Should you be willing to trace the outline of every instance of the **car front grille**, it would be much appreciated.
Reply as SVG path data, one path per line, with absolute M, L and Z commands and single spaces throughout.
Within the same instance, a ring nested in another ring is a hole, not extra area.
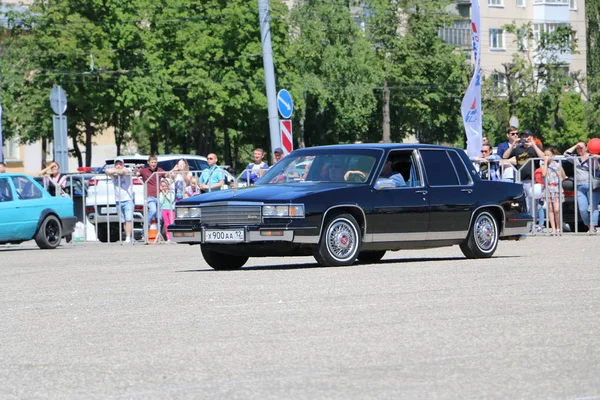
M 202 207 L 201 210 L 202 215 L 201 220 L 203 225 L 215 226 L 216 225 L 259 225 L 261 222 L 261 206 L 247 205 L 242 205 L 238 206 L 232 205 L 225 205 L 221 206 L 210 206 Z

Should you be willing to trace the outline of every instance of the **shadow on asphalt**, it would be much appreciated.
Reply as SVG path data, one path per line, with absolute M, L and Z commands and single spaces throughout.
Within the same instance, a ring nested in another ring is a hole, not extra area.
M 470 261 L 461 255 L 456 257 L 437 257 L 403 258 L 398 258 L 381 260 L 375 263 L 364 263 L 356 262 L 349 266 L 322 266 L 316 263 L 296 264 L 284 264 L 276 265 L 256 266 L 242 267 L 241 269 L 224 271 L 216 271 L 209 267 L 205 269 L 182 270 L 177 272 L 235 272 L 254 271 L 277 270 L 284 270 L 289 269 L 293 270 L 304 269 L 331 268 L 345 268 L 363 265 L 375 265 L 399 263 L 431 262 L 450 261 Z M 506 259 L 513 258 L 518 258 L 521 256 L 496 256 L 492 258 Z M 481 262 L 486 259 L 474 259 L 473 261 Z

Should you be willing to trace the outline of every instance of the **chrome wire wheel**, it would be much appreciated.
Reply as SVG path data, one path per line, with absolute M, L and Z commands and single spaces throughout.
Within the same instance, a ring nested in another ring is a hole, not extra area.
M 358 233 L 355 227 L 349 220 L 340 218 L 329 226 L 326 237 L 328 251 L 333 258 L 342 262 L 347 261 L 356 257 L 358 242 Z
M 496 223 L 494 219 L 488 213 L 483 213 L 478 216 L 474 225 L 474 236 L 475 242 L 477 246 L 481 251 L 485 252 L 494 251 L 497 241 L 497 232 Z

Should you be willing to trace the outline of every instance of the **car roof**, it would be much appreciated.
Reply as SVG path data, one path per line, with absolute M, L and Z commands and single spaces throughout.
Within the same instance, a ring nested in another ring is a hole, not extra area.
M 424 144 L 420 144 L 416 143 L 412 144 L 388 143 L 362 143 L 360 144 L 345 144 L 331 145 L 319 146 L 294 150 L 295 151 L 301 151 L 305 150 L 308 151 L 316 149 L 331 150 L 333 151 L 338 150 L 343 150 L 356 149 L 365 150 L 372 149 L 383 150 L 406 149 L 457 149 L 457 148 L 444 145 Z
M 34 178 L 26 174 L 22 173 L 17 173 L 5 172 L 7 173 L 2 173 L 0 174 L 0 178 L 3 177 L 18 177 L 22 176 L 30 178 Z

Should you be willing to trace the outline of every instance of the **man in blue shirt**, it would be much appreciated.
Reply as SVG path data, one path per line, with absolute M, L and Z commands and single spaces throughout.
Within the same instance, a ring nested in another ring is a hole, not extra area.
M 209 168 L 203 170 L 200 176 L 200 180 L 199 187 L 202 193 L 204 193 L 216 190 L 221 190 L 224 183 L 224 175 L 222 169 L 216 165 L 218 160 L 216 154 L 210 153 L 207 157 Z
M 518 140 L 518 129 L 512 126 L 507 129 L 506 134 L 507 140 L 504 142 L 500 143 L 497 147 L 497 154 L 501 159 L 508 148 L 509 148 L 511 143 L 517 140 Z
M 406 182 L 404 178 L 401 173 L 397 172 L 392 169 L 392 160 L 388 158 L 386 162 L 380 175 L 380 178 L 385 178 L 391 180 L 395 187 L 399 187 L 406 186 Z

